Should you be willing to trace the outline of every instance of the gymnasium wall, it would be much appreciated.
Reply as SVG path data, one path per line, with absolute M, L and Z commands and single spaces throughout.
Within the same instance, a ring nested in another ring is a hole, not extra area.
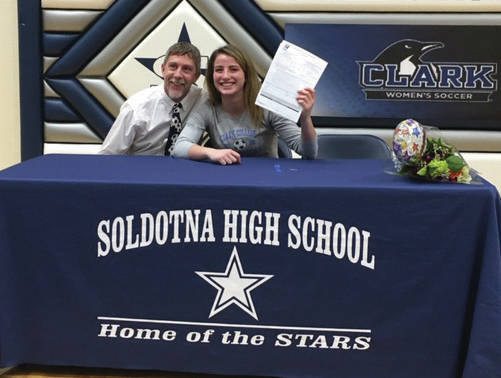
M 18 56 L 17 11 L 17 4 L 13 1 L 0 1 L 0 33 L 3 37 L 2 49 L 0 49 L 0 112 L 2 115 L 2 121 L 0 124 L 0 157 L 0 169 L 4 168 L 19 162 L 21 158 L 20 149 L 19 86 Z
M 228 42 L 244 47 L 254 57 L 260 73 L 264 77 L 277 45 L 283 37 L 285 24 L 298 23 L 346 24 L 415 23 L 468 25 L 480 22 L 489 25 L 501 25 L 501 4 L 494 0 L 403 0 L 398 2 L 377 0 L 335 1 L 238 0 L 47 0 L 27 2 L 19 0 L 19 13 L 15 1 L 0 1 L 0 27 L 5 37 L 2 53 L 2 98 L 0 104 L 4 118 L 1 128 L 3 137 L 0 141 L 0 169 L 42 153 L 95 153 L 124 100 L 133 93 L 145 87 L 161 83 L 159 64 L 167 47 L 178 40 L 188 39 L 199 47 L 205 60 L 213 49 Z M 461 149 L 469 163 L 494 184 L 501 188 L 501 131 L 480 131 L 472 130 L 447 130 L 446 138 Z M 386 128 L 344 127 L 338 125 L 334 128 L 323 127 L 320 132 L 372 133 L 390 141 L 393 124 Z M 18 39 L 20 43 L 21 67 L 18 62 Z M 38 43 L 34 34 L 39 33 Z M 19 70 L 23 79 L 19 81 Z M 203 76 L 198 84 L 202 86 Z

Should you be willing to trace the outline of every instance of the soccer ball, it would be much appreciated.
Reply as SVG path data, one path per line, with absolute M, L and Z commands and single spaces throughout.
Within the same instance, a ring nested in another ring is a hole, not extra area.
M 237 150 L 244 150 L 247 144 L 245 140 L 241 139 L 238 139 L 234 142 L 233 147 Z

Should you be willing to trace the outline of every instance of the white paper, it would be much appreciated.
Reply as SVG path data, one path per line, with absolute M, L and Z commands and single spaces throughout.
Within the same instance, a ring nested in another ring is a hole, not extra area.
M 256 99 L 256 105 L 260 106 L 295 122 L 298 121 L 302 108 L 298 103 L 296 99 L 298 90 L 315 87 L 327 65 L 326 61 L 295 45 L 286 41 L 282 41 L 278 48 Z

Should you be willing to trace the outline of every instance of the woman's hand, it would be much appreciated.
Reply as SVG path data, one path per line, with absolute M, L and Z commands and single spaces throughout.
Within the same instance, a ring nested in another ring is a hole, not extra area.
M 208 157 L 212 162 L 216 162 L 222 165 L 239 164 L 241 163 L 241 157 L 239 153 L 233 150 L 229 149 L 211 149 L 207 153 Z
M 301 134 L 302 140 L 308 142 L 316 140 L 317 136 L 312 120 L 311 115 L 314 103 L 315 103 L 315 90 L 310 88 L 306 88 L 298 91 L 297 101 L 303 108 L 299 121 L 301 128 Z
M 301 116 L 305 118 L 310 117 L 315 101 L 315 90 L 311 88 L 306 88 L 298 91 L 298 97 L 296 98 L 298 102 L 302 107 L 303 108 Z

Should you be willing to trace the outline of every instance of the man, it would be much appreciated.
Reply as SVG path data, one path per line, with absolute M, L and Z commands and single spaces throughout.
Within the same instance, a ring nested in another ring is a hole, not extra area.
M 143 90 L 130 97 L 122 106 L 119 114 L 104 141 L 99 152 L 105 154 L 170 155 L 176 139 L 192 109 L 199 102 L 202 95 L 201 89 L 191 85 L 200 77 L 200 63 L 201 59 L 199 50 L 191 44 L 186 42 L 178 42 L 169 48 L 162 66 L 163 86 L 154 86 Z

